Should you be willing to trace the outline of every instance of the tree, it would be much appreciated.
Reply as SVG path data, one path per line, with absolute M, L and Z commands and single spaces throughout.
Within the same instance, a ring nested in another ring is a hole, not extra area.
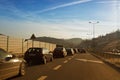
M 33 33 L 30 39 L 34 40 L 35 38 L 36 40 L 36 37 Z

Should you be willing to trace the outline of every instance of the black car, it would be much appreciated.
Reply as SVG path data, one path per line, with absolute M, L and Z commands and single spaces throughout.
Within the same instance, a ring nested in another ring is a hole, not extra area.
M 74 53 L 78 53 L 78 49 L 77 48 L 73 48 L 74 52 Z
M 11 54 L 0 48 L 0 80 L 2 80 L 18 75 L 25 75 L 25 60 L 17 58 L 15 55 Z
M 74 52 L 73 48 L 66 48 L 67 54 L 68 55 L 74 55 L 75 52 Z
M 53 57 L 57 58 L 58 57 L 63 57 L 67 56 L 67 53 L 64 47 L 56 47 L 53 52 Z
M 80 51 L 78 52 L 82 53 L 86 53 L 85 49 L 82 48 L 78 50 Z
M 27 61 L 28 65 L 34 64 L 38 64 L 41 63 L 46 64 L 46 62 L 51 61 L 53 61 L 53 56 L 51 52 L 46 48 L 38 48 L 32 47 L 34 48 L 30 48 L 25 52 L 24 57 L 24 59 Z

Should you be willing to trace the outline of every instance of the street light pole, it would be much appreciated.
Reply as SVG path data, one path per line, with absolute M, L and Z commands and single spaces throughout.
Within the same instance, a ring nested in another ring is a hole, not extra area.
M 95 24 L 98 24 L 100 22 L 99 21 L 95 22 L 88 22 L 93 25 L 93 38 L 95 38 Z
M 95 34 L 95 24 L 96 24 L 100 23 L 98 21 L 96 22 L 88 22 L 93 25 L 93 39 L 92 46 L 94 53 L 95 51 L 95 40 L 94 42 Z

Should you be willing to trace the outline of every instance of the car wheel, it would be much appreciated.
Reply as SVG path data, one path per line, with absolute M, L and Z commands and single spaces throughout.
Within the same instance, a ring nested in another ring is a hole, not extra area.
M 44 56 L 43 58 L 43 64 L 46 64 L 47 62 L 46 58 Z
M 63 52 L 63 57 L 65 57 L 65 54 Z
M 26 69 L 25 70 L 26 66 L 24 62 L 22 62 L 20 66 L 19 73 L 20 77 L 21 76 L 25 75 Z
M 53 61 L 53 57 L 51 57 L 51 63 Z

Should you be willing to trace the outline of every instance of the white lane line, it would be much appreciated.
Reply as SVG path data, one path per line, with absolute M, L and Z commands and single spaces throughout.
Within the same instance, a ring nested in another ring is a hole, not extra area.
M 77 60 L 85 62 L 88 62 L 99 63 L 103 64 L 103 62 L 101 61 L 90 60 L 84 59 L 75 59 Z
M 61 67 L 63 66 L 61 65 L 59 65 L 55 67 L 54 66 L 53 70 L 57 70 Z
M 69 61 L 67 60 L 66 60 L 62 63 L 67 63 Z
M 68 58 L 68 60 L 71 60 L 73 58 Z
M 49 76 L 41 76 L 41 77 L 36 80 L 44 80 Z
M 74 56 L 71 57 L 74 58 Z
M 100 61 L 88 60 L 89 62 L 100 63 L 102 64 L 104 62 Z
M 77 60 L 85 62 L 87 62 L 87 59 L 75 59 Z

